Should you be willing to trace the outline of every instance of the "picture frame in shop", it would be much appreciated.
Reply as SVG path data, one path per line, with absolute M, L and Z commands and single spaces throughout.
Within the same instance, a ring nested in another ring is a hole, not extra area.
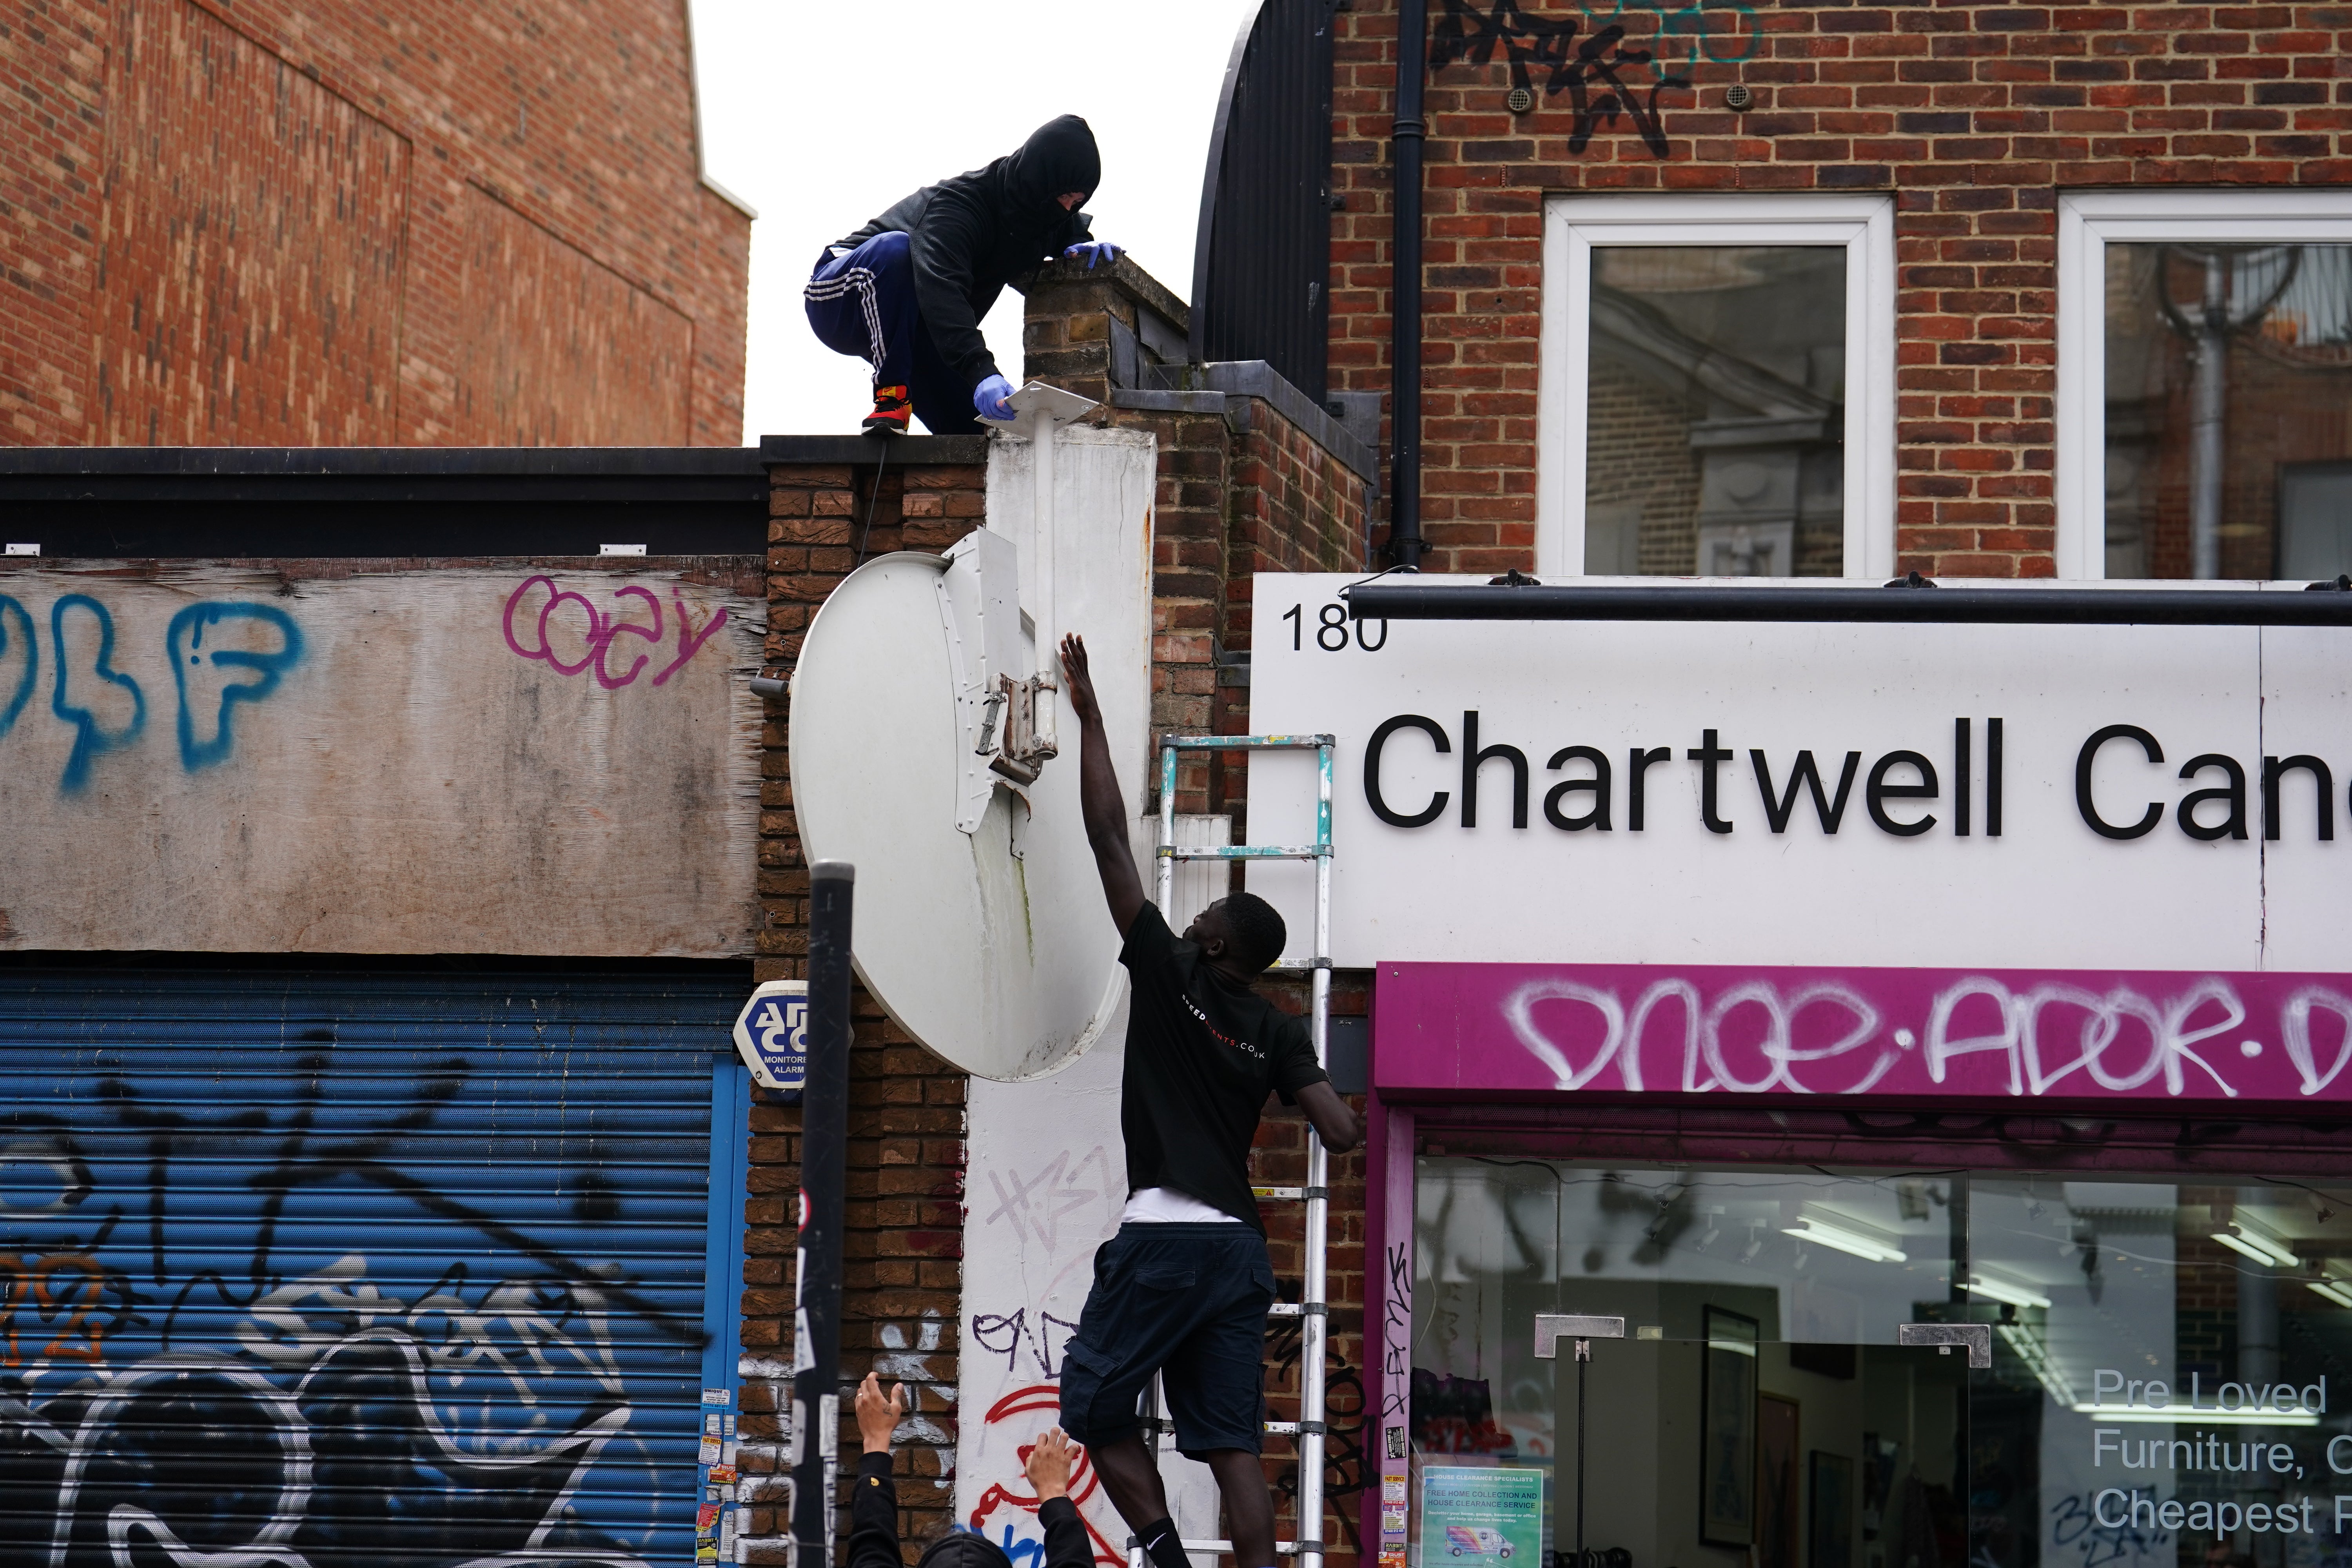
M 1699 1539 L 1708 1545 L 1745 1548 L 1757 1544 L 1757 1418 L 1759 1324 L 1754 1318 L 1709 1305 L 1703 1307 L 1699 1435 Z

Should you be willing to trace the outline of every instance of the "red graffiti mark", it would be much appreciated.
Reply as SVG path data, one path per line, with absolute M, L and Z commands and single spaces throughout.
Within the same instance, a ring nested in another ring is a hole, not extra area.
M 1108 1568 L 1125 1568 L 1126 1559 L 1085 1516 L 1084 1505 L 1099 1489 L 1099 1479 L 1093 1471 L 1089 1458 L 1081 1448 L 1079 1460 L 1070 1478 L 1069 1497 L 1096 1548 L 1094 1560 Z M 1042 1384 L 1018 1389 L 1002 1398 L 985 1413 L 984 1425 L 993 1425 L 1010 1416 L 1043 1410 L 1059 1413 L 1059 1389 L 1055 1384 Z M 1012 1492 L 1000 1483 L 992 1483 L 969 1517 L 969 1528 L 984 1533 L 986 1518 L 1001 1504 L 1034 1515 L 1042 1506 L 1042 1500 Z M 1017 1446 L 1016 1458 L 1024 1468 L 1034 1443 Z
M 581 592 L 559 588 L 551 578 L 539 574 L 520 582 L 506 602 L 501 629 L 509 647 L 520 658 L 544 663 L 567 678 L 589 671 L 605 690 L 619 689 L 634 683 L 651 661 L 651 654 L 640 651 L 624 674 L 613 675 L 606 663 L 617 638 L 626 634 L 659 649 L 664 636 L 665 614 L 661 599 L 650 589 L 632 584 L 613 594 L 614 600 L 639 599 L 652 611 L 651 626 L 624 618 L 627 606 L 616 605 L 604 612 Z M 719 605 L 698 625 L 678 589 L 672 587 L 671 601 L 675 615 L 675 657 L 654 675 L 651 684 L 658 688 L 692 659 L 728 620 L 729 608 Z M 563 605 L 575 605 L 587 622 L 580 636 L 580 657 L 569 662 L 561 656 L 551 635 L 551 621 Z M 529 642 L 517 635 L 518 609 L 534 587 L 543 587 L 549 596 L 534 616 L 525 608 L 521 616 Z

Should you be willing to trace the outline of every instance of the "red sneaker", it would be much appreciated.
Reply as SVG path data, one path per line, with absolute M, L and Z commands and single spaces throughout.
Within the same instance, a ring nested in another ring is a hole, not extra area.
M 908 386 L 902 385 L 877 386 L 875 393 L 875 408 L 863 421 L 862 433 L 871 436 L 906 435 L 909 427 L 911 406 Z

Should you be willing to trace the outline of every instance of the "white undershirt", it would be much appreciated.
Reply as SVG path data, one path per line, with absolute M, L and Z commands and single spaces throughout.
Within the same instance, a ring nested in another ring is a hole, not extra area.
M 1160 1186 L 1137 1190 L 1129 1196 L 1120 1216 L 1121 1224 L 1154 1224 L 1241 1223 L 1244 1222 L 1176 1189 Z

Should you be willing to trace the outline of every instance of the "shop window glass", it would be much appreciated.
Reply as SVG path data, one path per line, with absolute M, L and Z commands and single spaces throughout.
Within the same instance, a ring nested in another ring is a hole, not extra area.
M 1847 258 L 1843 246 L 1595 245 L 1592 251 L 1586 417 L 1584 571 L 1594 574 L 1836 577 L 1843 572 Z
M 2105 245 L 2105 573 L 2109 577 L 2324 579 L 2352 570 L 2352 244 L 2122 243 Z
M 1412 1311 L 1411 1561 L 1419 1568 L 1571 1568 L 1580 1541 L 1593 1568 L 2340 1568 L 2352 1548 L 2352 1190 L 2296 1184 L 1929 1172 L 1667 1168 L 1455 1157 L 1418 1162 Z M 1551 1360 L 1538 1355 L 1538 1314 L 1622 1316 L 1625 1338 L 1591 1341 L 1588 1362 L 1563 1338 Z M 1983 1324 L 1993 1364 L 1897 1342 L 1902 1323 Z

